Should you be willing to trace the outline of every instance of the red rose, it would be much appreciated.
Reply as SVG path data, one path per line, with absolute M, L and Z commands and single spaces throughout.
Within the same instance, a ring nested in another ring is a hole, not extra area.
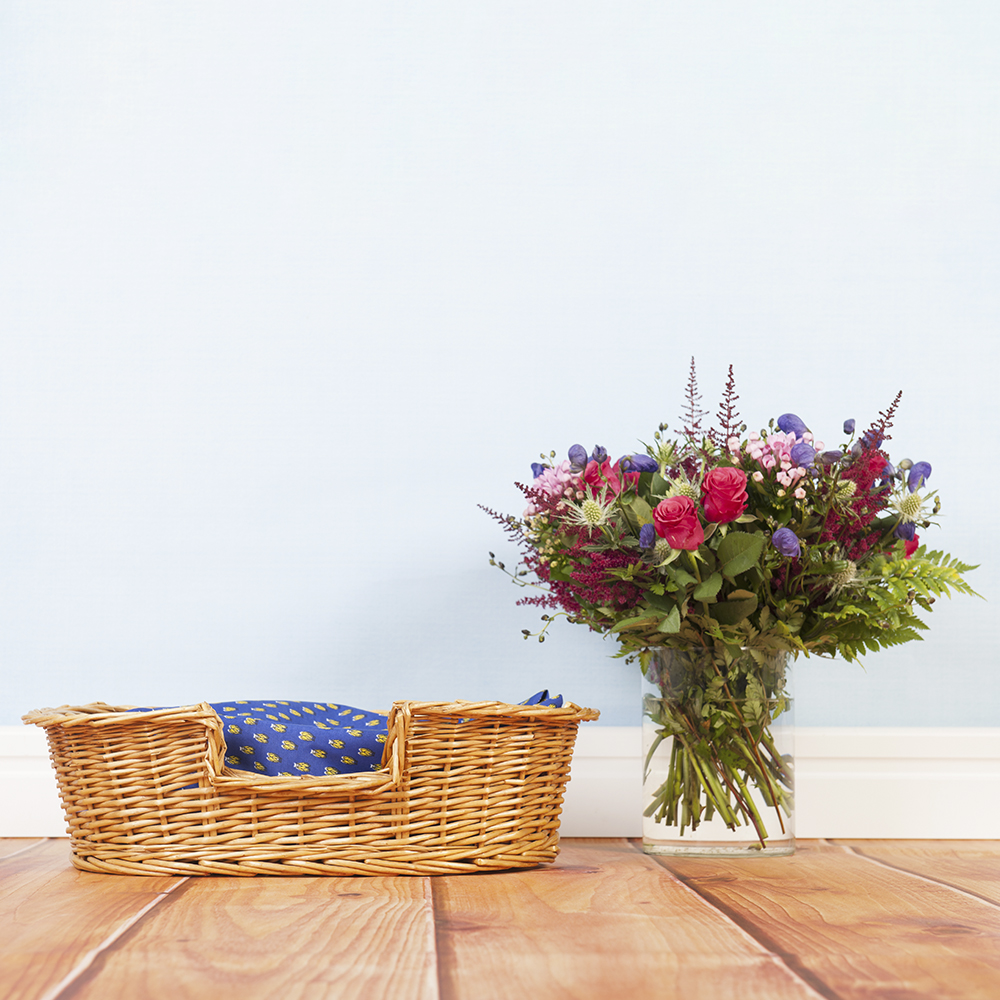
M 673 549 L 696 550 L 704 540 L 704 532 L 697 515 L 697 510 L 693 501 L 688 496 L 676 496 L 661 501 L 653 511 L 654 526 L 657 534 L 666 540 Z
M 708 472 L 702 481 L 703 503 L 706 518 L 711 522 L 724 523 L 734 521 L 745 512 L 747 501 L 746 485 L 748 476 L 741 470 L 730 467 L 719 467 Z

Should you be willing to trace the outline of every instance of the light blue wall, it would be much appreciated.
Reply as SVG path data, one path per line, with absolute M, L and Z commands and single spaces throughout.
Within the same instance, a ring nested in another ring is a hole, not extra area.
M 678 416 L 689 356 L 697 356 L 706 408 L 714 410 L 729 362 L 735 365 L 742 412 L 752 427 L 790 409 L 831 441 L 846 416 L 864 425 L 904 389 L 891 454 L 932 462 L 945 513 L 934 543 L 983 566 L 971 581 L 993 604 L 961 598 L 939 604 L 928 641 L 869 658 L 866 669 L 812 660 L 799 671 L 797 721 L 807 725 L 997 725 L 1000 685 L 992 628 L 997 596 L 997 321 L 1000 316 L 1000 8 L 994 3 L 618 3 L 50 3 L 7 3 L 1 28 L 0 276 L 4 337 L 0 367 L 0 725 L 37 706 L 97 700 L 163 704 L 246 695 L 336 699 L 376 709 L 398 698 L 520 698 L 545 685 L 603 711 L 605 724 L 637 724 L 638 679 L 597 635 L 558 625 L 544 645 L 520 637 L 539 620 L 487 561 L 488 549 L 515 558 L 477 504 L 520 512 L 515 488 L 541 450 L 599 443 L 618 455 Z

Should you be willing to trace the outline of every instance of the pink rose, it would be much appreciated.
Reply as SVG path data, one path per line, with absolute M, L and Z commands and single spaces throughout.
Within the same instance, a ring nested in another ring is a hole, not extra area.
M 666 540 L 673 549 L 696 550 L 704 540 L 704 531 L 698 518 L 696 507 L 692 499 L 686 496 L 674 496 L 661 501 L 653 511 L 654 526 L 657 534 Z
M 730 467 L 719 467 L 708 472 L 702 481 L 703 503 L 706 518 L 711 522 L 726 523 L 735 520 L 745 512 L 747 503 L 747 495 L 746 491 L 747 475 L 741 470 Z

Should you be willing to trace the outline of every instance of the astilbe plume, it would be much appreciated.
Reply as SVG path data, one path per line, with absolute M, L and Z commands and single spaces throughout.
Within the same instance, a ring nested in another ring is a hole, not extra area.
M 732 365 L 729 365 L 728 376 L 717 416 L 720 431 L 712 430 L 708 434 L 716 445 L 724 448 L 731 437 L 738 436 L 741 429 L 740 416 L 734 404 L 740 398 L 735 392 L 735 380 Z
M 853 482 L 855 486 L 854 495 L 829 512 L 820 542 L 835 540 L 840 542 L 848 559 L 855 561 L 861 558 L 873 547 L 880 537 L 880 531 L 866 531 L 867 527 L 888 504 L 888 488 L 875 489 L 875 485 L 889 461 L 888 455 L 879 447 L 890 438 L 888 431 L 902 395 L 900 391 L 887 410 L 879 412 L 879 417 L 861 437 L 862 451 L 841 475 L 841 480 Z
M 701 434 L 701 424 L 702 418 L 708 415 L 707 411 L 701 410 L 699 403 L 702 396 L 698 391 L 695 363 L 695 357 L 691 357 L 690 367 L 687 385 L 685 391 L 685 411 L 681 418 L 683 425 L 683 434 L 691 440 L 696 440 Z
M 572 581 L 552 580 L 547 564 L 532 554 L 525 556 L 525 565 L 549 584 L 549 594 L 522 598 L 518 604 L 562 609 L 574 618 L 584 613 L 584 605 L 621 610 L 635 606 L 642 601 L 642 591 L 632 583 L 617 578 L 607 571 L 630 566 L 635 557 L 623 551 L 596 552 L 584 553 L 582 548 L 590 543 L 590 531 L 582 529 L 569 553 L 576 567 L 571 572 Z M 577 561 L 585 556 L 590 561 L 585 565 Z M 591 630 L 601 631 L 592 624 Z

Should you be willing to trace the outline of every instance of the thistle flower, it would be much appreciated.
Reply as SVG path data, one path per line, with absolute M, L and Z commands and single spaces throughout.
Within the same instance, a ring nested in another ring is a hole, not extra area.
M 857 493 L 857 484 L 852 480 L 842 480 L 837 486 L 835 494 L 835 499 L 842 502 L 851 499 Z
M 599 497 L 587 497 L 578 505 L 570 505 L 565 516 L 565 520 L 572 524 L 591 529 L 601 527 L 608 523 L 610 515 L 614 509 L 614 499 L 607 499 L 606 491 Z
M 699 487 L 691 483 L 685 479 L 677 479 L 670 481 L 666 495 L 667 497 L 682 496 L 687 496 L 694 500 L 700 499 L 701 495 L 701 491 Z
M 916 521 L 921 518 L 924 499 L 919 493 L 915 492 L 894 497 L 889 505 L 900 517 L 903 524 Z
M 855 562 L 845 559 L 832 562 L 833 572 L 830 577 L 832 585 L 832 589 L 834 593 L 838 593 L 845 588 L 852 585 L 857 582 L 858 574 L 858 568 Z

